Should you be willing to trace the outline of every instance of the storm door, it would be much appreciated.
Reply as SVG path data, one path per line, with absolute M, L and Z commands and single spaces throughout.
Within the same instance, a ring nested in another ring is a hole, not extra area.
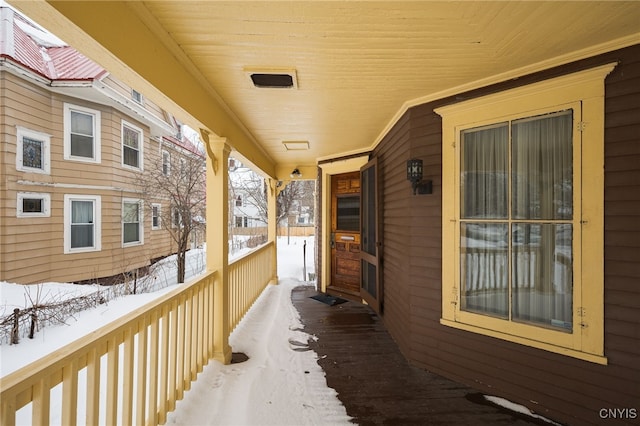
M 361 168 L 361 224 L 360 228 L 361 246 L 360 258 L 361 262 L 361 286 L 360 290 L 361 296 L 377 313 L 381 313 L 382 299 L 381 271 L 380 262 L 382 246 L 378 215 L 379 205 L 377 186 L 377 160 L 374 158 Z

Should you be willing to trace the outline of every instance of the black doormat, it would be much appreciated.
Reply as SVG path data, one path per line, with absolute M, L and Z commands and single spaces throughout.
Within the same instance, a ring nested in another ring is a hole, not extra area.
M 317 294 L 319 295 L 311 296 L 311 298 L 331 306 L 347 302 L 348 301 L 339 297 L 333 296 L 326 294 Z

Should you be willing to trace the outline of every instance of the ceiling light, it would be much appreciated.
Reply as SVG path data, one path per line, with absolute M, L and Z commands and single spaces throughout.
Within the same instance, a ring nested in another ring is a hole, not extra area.
M 282 143 L 287 151 L 302 150 L 308 150 L 309 148 L 309 142 L 307 141 L 283 141 Z

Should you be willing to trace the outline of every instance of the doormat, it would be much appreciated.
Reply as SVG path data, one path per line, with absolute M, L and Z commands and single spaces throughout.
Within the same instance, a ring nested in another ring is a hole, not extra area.
M 333 296 L 326 294 L 317 294 L 319 295 L 311 296 L 311 298 L 331 306 L 347 302 L 348 301 L 339 297 Z

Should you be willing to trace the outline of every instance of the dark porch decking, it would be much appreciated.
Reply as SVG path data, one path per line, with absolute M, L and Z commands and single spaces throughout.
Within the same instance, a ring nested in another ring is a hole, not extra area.
M 477 390 L 409 365 L 386 330 L 379 318 L 368 306 L 349 301 L 338 305 L 330 306 L 310 298 L 319 293 L 311 287 L 298 287 L 292 291 L 292 301 L 299 313 L 306 332 L 317 337 L 317 341 L 310 341 L 308 346 L 318 354 L 319 364 L 325 371 L 328 385 L 336 390 L 349 415 L 360 425 L 515 425 L 550 424 L 540 420 L 512 412 L 502 408 L 480 403 L 483 399 Z

